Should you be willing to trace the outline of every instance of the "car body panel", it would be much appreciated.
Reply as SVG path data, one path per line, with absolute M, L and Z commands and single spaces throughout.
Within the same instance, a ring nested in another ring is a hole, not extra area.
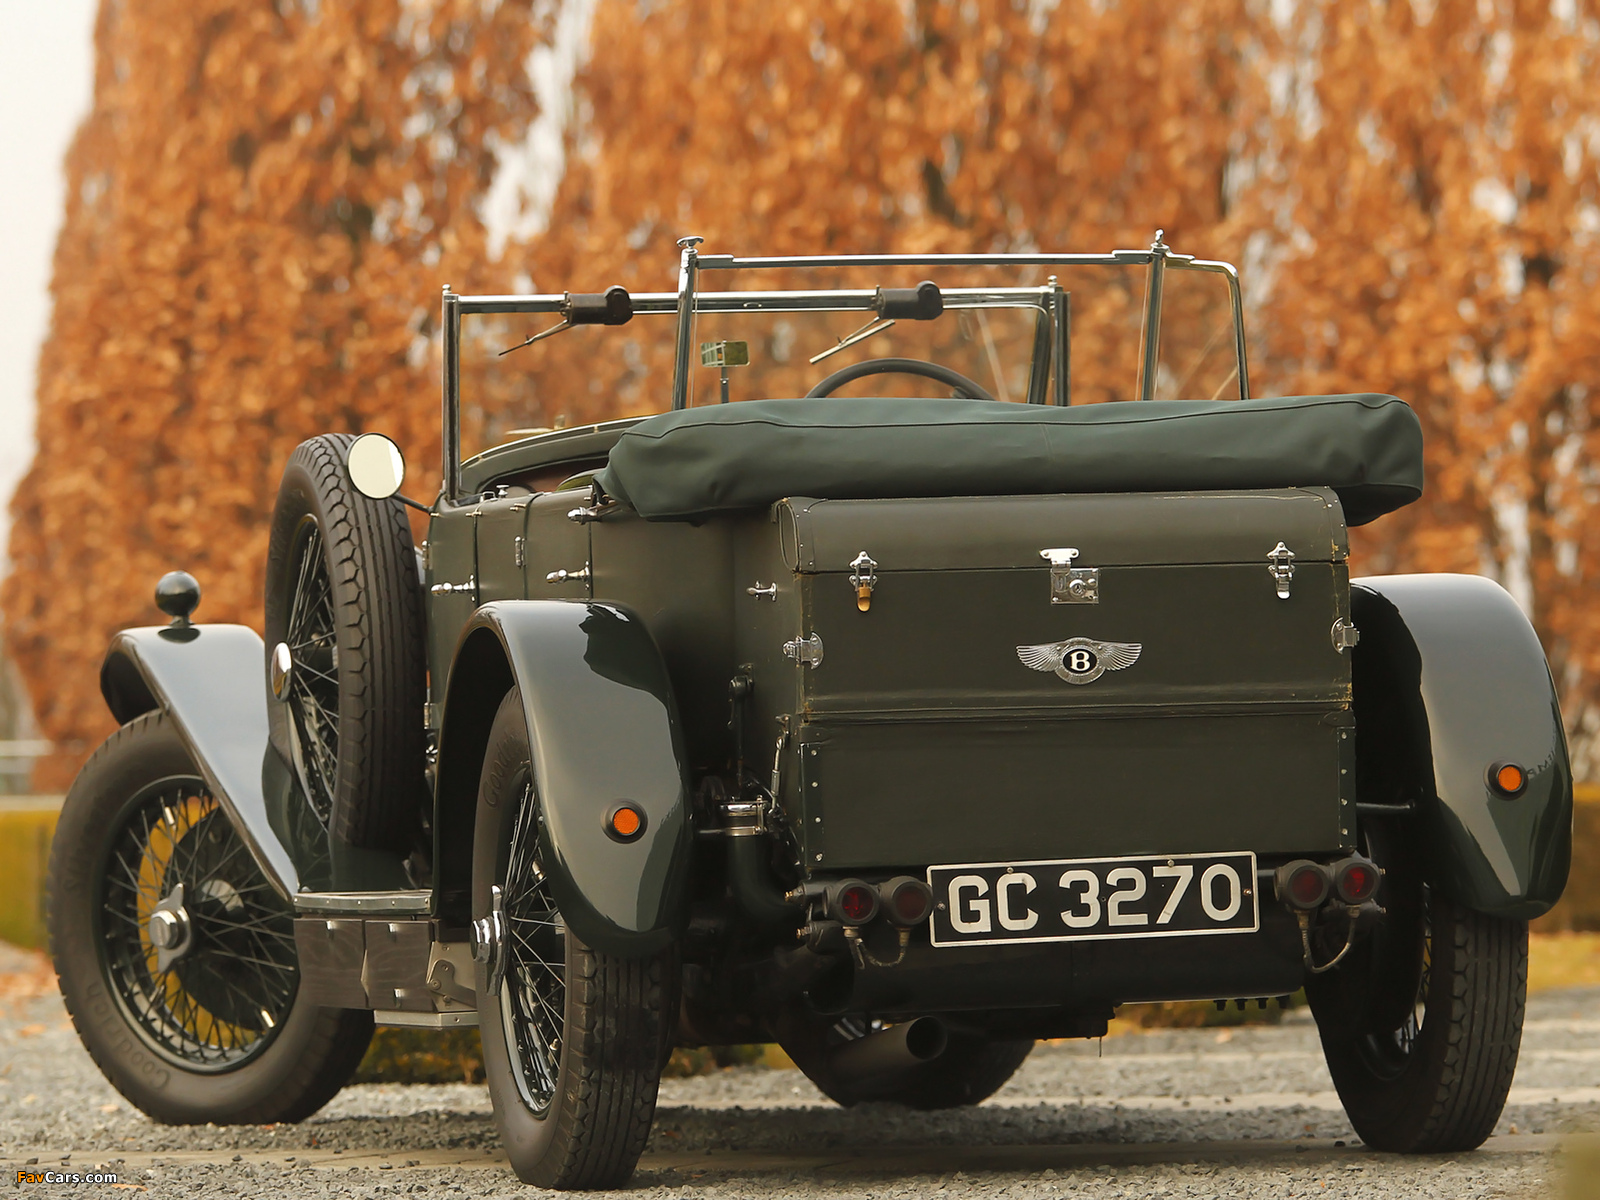
M 1362 779 L 1361 795 L 1380 803 L 1415 803 L 1425 866 L 1430 882 L 1472 909 L 1524 920 L 1547 912 L 1563 891 L 1571 862 L 1572 772 L 1555 690 L 1537 634 L 1509 593 L 1491 580 L 1470 575 L 1418 574 L 1360 578 L 1353 582 L 1357 622 L 1364 634 L 1358 652 L 1377 668 L 1363 670 L 1357 698 L 1358 740 L 1370 743 L 1373 766 L 1388 778 Z M 1521 764 L 1529 778 L 1523 794 L 1506 799 L 1490 789 L 1488 767 L 1502 761 Z M 1407 731 L 1403 744 L 1385 739 L 1384 730 L 1399 727 Z
M 263 783 L 263 764 L 268 748 L 267 694 L 263 676 L 265 646 L 256 631 L 242 625 L 210 624 L 175 627 L 145 627 L 123 630 L 114 637 L 101 672 L 102 692 L 118 721 L 124 723 L 157 707 L 166 713 L 211 788 L 275 890 L 287 899 L 300 889 L 300 875 L 294 856 L 270 818 Z
M 484 604 L 463 630 L 447 701 L 439 762 L 440 828 L 459 848 L 465 839 L 470 866 L 470 818 L 475 807 L 489 714 L 511 686 L 520 687 L 540 802 L 552 889 L 567 925 L 589 946 L 615 953 L 643 953 L 661 947 L 682 927 L 690 831 L 681 739 L 672 688 L 660 652 L 638 616 L 614 605 L 576 601 L 514 600 Z M 609 812 L 624 800 L 636 805 L 647 818 L 643 835 L 628 844 L 611 839 L 602 825 Z M 439 857 L 446 884 L 463 863 L 461 852 L 442 842 Z

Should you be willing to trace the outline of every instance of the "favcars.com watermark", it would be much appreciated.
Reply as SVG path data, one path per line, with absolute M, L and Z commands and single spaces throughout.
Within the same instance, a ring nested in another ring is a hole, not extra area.
M 19 1169 L 16 1174 L 17 1187 L 25 1184 L 84 1185 L 106 1184 L 113 1185 L 120 1183 L 117 1173 L 94 1171 L 65 1171 L 50 1169 Z

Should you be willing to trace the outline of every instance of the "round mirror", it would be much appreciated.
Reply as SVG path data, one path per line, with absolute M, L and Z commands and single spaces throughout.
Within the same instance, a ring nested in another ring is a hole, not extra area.
M 404 480 L 404 460 L 398 446 L 383 434 L 367 433 L 357 437 L 350 446 L 346 460 L 348 474 L 354 487 L 365 496 L 379 500 L 389 498 L 398 492 Z

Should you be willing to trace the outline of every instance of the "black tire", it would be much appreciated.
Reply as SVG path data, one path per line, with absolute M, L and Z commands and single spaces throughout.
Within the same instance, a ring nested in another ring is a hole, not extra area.
M 287 645 L 294 661 L 280 702 L 268 702 L 273 742 L 293 765 L 317 817 L 337 839 L 352 845 L 406 852 L 415 844 L 425 808 L 425 722 L 426 653 L 422 595 L 414 545 L 404 505 L 397 499 L 373 500 L 354 490 L 344 465 L 351 435 L 328 433 L 301 443 L 286 464 L 272 521 L 265 586 L 265 622 L 270 698 L 273 654 L 280 643 Z
M 119 1092 L 155 1120 L 171 1124 L 256 1124 L 302 1120 L 322 1107 L 348 1081 L 363 1056 L 373 1029 L 370 1012 L 321 1009 L 299 994 L 290 907 L 271 888 L 195 769 L 192 759 L 163 713 L 153 711 L 126 724 L 95 752 L 76 779 L 64 802 L 51 852 L 47 895 L 50 950 L 68 1013 L 91 1058 Z M 158 900 L 174 898 L 183 883 L 188 952 L 162 968 L 147 924 Z
M 1407 900 L 1403 875 L 1390 906 L 1388 939 L 1307 984 L 1330 1074 L 1356 1134 L 1372 1148 L 1403 1153 L 1449 1153 L 1475 1149 L 1490 1135 L 1504 1107 L 1518 1060 L 1525 1004 L 1527 968 L 1527 923 L 1475 913 L 1416 882 L 1414 901 Z M 1411 989 L 1409 1002 L 1394 1004 L 1394 979 Z M 1405 929 L 1408 912 L 1416 923 Z
M 631 1177 L 651 1126 L 668 1037 L 675 955 L 671 950 L 646 958 L 625 958 L 590 949 L 565 927 L 542 879 L 539 804 L 519 691 L 514 689 L 500 706 L 489 735 L 475 824 L 472 895 L 474 919 L 488 919 L 496 911 L 494 889 L 500 888 L 503 918 L 504 983 L 491 990 L 489 965 L 479 963 L 477 986 L 485 1072 L 503 1145 L 520 1180 L 537 1186 L 561 1189 L 617 1188 Z
M 850 1040 L 866 1035 L 868 1023 L 859 1017 L 833 1021 L 793 1012 L 779 1021 L 779 1044 L 806 1076 L 829 1098 L 846 1107 L 865 1102 L 886 1102 L 926 1111 L 972 1106 L 988 1098 L 1011 1078 L 1034 1047 L 1033 1040 L 995 1039 L 976 1031 L 950 1030 L 945 1051 L 936 1058 L 884 1079 L 841 1081 L 828 1068 L 831 1052 Z

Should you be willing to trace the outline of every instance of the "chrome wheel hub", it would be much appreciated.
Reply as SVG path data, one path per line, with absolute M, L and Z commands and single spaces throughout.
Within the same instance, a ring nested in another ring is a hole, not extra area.
M 292 653 L 287 643 L 279 642 L 273 649 L 270 662 L 270 684 L 273 696 L 280 701 L 287 701 L 291 676 L 294 665 Z
M 157 953 L 157 971 L 165 971 L 187 953 L 193 942 L 192 922 L 184 905 L 185 887 L 179 882 L 169 894 L 158 903 L 147 923 L 148 936 Z

